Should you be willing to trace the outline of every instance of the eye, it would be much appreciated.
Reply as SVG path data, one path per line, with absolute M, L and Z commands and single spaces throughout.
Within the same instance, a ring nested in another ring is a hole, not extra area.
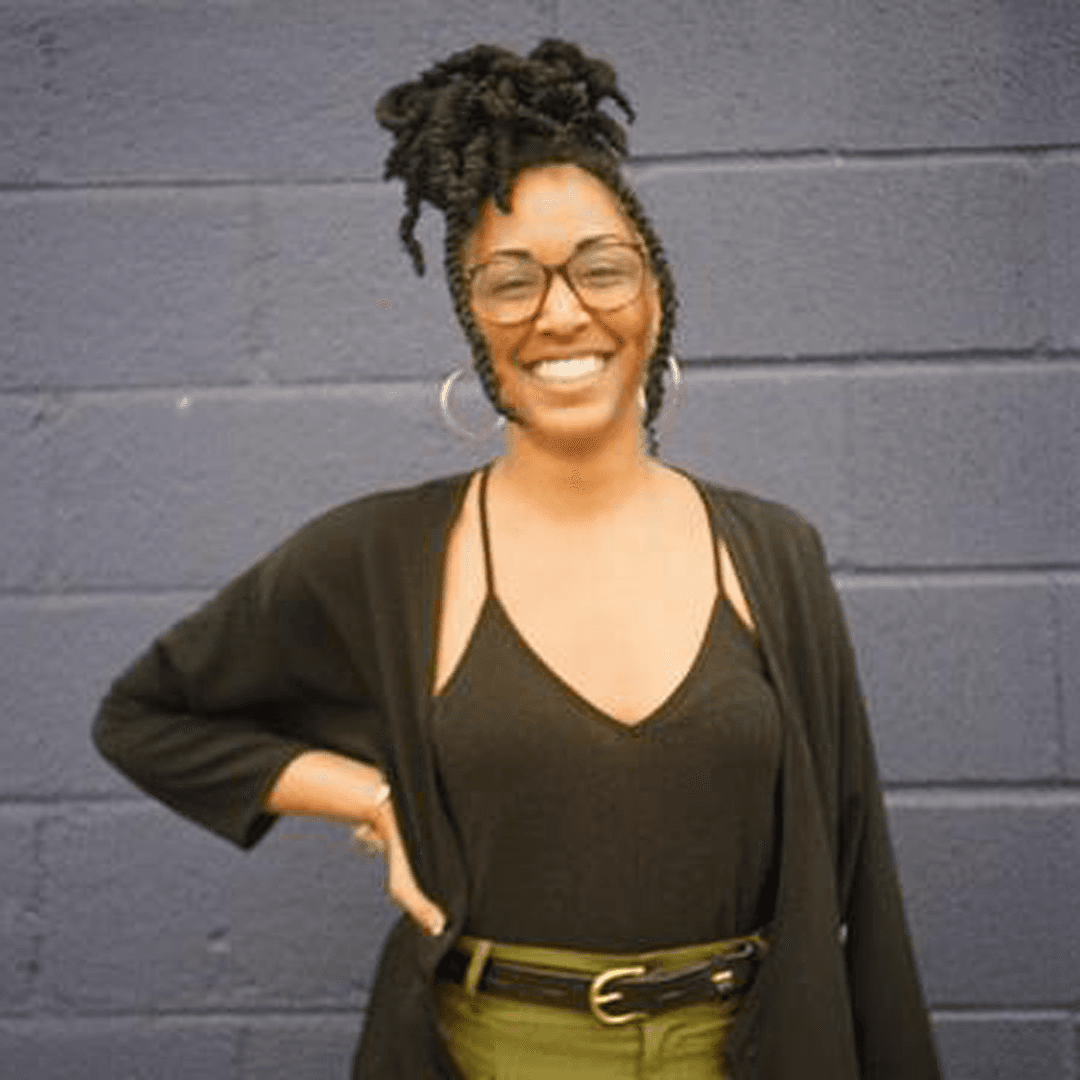
M 533 291 L 535 284 L 532 280 L 525 278 L 506 280 L 493 283 L 490 291 L 493 296 L 501 298 L 511 298 L 526 295 Z
M 594 251 L 581 258 L 577 266 L 579 279 L 588 284 L 598 286 L 624 282 L 636 276 L 639 265 L 636 255 L 629 249 L 622 246 L 616 246 L 605 250 Z
M 616 279 L 624 276 L 625 271 L 616 266 L 594 266 L 586 269 L 583 276 L 589 281 L 598 282 L 602 282 L 606 280 Z
M 600 289 L 623 286 L 634 278 L 633 268 L 617 262 L 596 264 L 583 268 L 579 277 L 582 284 L 588 287 Z

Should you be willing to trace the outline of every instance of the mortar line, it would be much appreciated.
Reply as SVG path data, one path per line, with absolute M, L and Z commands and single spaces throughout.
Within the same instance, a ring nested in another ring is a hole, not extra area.
M 1052 372 L 1080 370 L 1080 351 L 1062 351 L 1049 354 L 1030 349 L 986 349 L 908 353 L 892 351 L 752 357 L 737 356 L 679 357 L 679 362 L 692 375 L 697 372 L 745 373 L 801 370 L 810 372 L 855 371 L 862 375 L 904 374 L 910 368 L 948 373 L 977 374 L 996 371 Z M 33 387 L 0 389 L 0 401 L 52 397 L 67 404 L 106 395 L 133 397 L 185 393 L 218 394 L 252 391 L 281 394 L 309 390 L 336 390 L 359 391 L 369 387 L 436 389 L 444 374 L 383 375 L 374 371 L 360 378 L 316 379 L 281 382 L 160 383 L 142 386 L 116 385 Z
M 855 166 L 880 163 L 956 162 L 1067 159 L 1080 153 L 1079 143 L 1047 143 L 974 146 L 929 146 L 856 148 L 821 146 L 767 149 L 697 150 L 684 153 L 630 154 L 625 162 L 626 171 L 655 170 L 684 166 L 747 165 L 769 168 L 793 165 Z M 380 172 L 344 174 L 284 174 L 222 175 L 210 177 L 178 176 L 149 178 L 142 176 L 83 178 L 68 180 L 0 180 L 0 194 L 37 194 L 121 190 L 171 190 L 194 189 L 333 187 L 358 186 L 383 188 L 386 184 Z

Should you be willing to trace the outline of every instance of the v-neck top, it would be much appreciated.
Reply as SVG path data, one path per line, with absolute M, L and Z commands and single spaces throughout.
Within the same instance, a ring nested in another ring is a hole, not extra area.
M 660 706 L 636 724 L 621 723 L 595 706 L 554 673 L 518 632 L 495 592 L 486 507 L 487 465 L 480 480 L 480 505 L 487 592 L 469 642 L 446 686 L 433 700 L 432 725 L 441 795 L 461 840 L 469 877 L 469 915 L 463 933 L 497 940 L 630 952 L 710 941 L 751 932 L 770 920 L 776 895 L 782 729 L 778 707 L 757 643 L 723 593 L 715 533 L 712 537 L 717 594 L 705 635 L 688 673 Z

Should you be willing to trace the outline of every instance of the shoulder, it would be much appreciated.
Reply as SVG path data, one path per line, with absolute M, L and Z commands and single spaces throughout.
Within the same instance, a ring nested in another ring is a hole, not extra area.
M 821 563 L 825 557 L 824 543 L 817 526 L 794 507 L 744 490 L 728 487 L 707 479 L 694 477 L 705 492 L 718 516 L 723 531 L 728 534 L 737 548 L 742 544 L 750 549 L 747 553 L 761 559 Z
M 447 524 L 458 499 L 463 495 L 470 473 L 463 473 L 437 477 L 414 485 L 378 490 L 334 506 L 310 519 L 291 534 L 282 544 L 296 554 L 308 557 L 346 552 L 358 555 L 375 550 L 388 541 L 401 545 L 441 528 Z
M 339 590 L 350 592 L 405 564 L 411 567 L 440 550 L 442 537 L 468 481 L 469 473 L 437 477 L 414 485 L 374 491 L 326 509 L 299 526 L 260 561 L 264 587 L 282 595 L 307 596 L 313 591 L 328 599 Z

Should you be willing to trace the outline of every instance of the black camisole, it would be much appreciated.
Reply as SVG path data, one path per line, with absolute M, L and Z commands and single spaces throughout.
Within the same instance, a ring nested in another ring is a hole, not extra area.
M 433 728 L 441 792 L 461 840 L 469 875 L 469 913 L 464 933 L 500 941 L 630 952 L 704 942 L 750 933 L 769 921 L 775 899 L 781 730 L 777 704 L 755 641 L 724 595 L 714 534 L 717 597 L 703 642 L 685 678 L 659 707 L 637 724 L 624 724 L 591 705 L 548 667 L 519 634 L 495 594 L 486 511 L 488 463 L 481 478 L 479 497 L 488 590 L 471 638 L 448 683 L 433 700 Z

